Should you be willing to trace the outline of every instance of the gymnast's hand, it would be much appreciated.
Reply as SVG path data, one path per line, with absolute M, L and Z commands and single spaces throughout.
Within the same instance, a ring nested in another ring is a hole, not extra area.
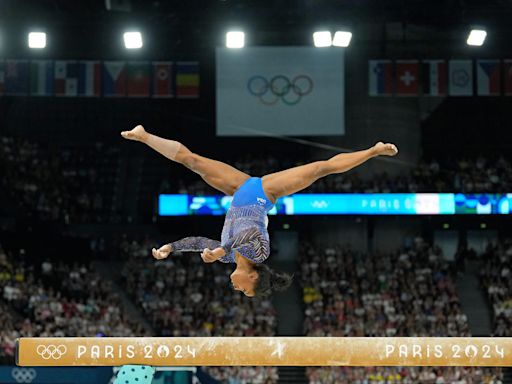
M 218 247 L 217 249 L 211 250 L 207 248 L 203 250 L 202 254 L 201 252 L 201 257 L 205 263 L 212 263 L 219 259 L 221 257 L 225 256 L 225 251 L 222 247 Z
M 166 244 L 158 249 L 158 250 L 154 248 L 152 249 L 152 253 L 153 257 L 159 260 L 167 258 L 172 252 L 172 248 L 170 244 Z

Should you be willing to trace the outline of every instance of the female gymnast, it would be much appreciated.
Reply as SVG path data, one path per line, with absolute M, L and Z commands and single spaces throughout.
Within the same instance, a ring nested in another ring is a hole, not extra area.
M 139 125 L 130 131 L 125 131 L 120 134 L 127 139 L 142 142 L 169 159 L 183 165 L 201 176 L 209 185 L 225 194 L 234 197 L 226 216 L 220 242 L 202 237 L 188 237 L 152 250 L 153 256 L 157 259 L 165 259 L 174 251 L 201 252 L 201 257 L 206 264 L 218 261 L 225 263 L 236 263 L 236 268 L 230 277 L 234 289 L 242 292 L 249 297 L 270 295 L 274 290 L 283 290 L 291 284 L 292 276 L 277 272 L 262 263 L 269 257 L 270 249 L 268 232 L 266 228 L 268 223 L 267 213 L 274 205 L 278 198 L 303 190 L 320 178 L 333 174 L 345 172 L 379 155 L 394 156 L 399 152 L 395 144 L 385 144 L 380 142 L 368 149 L 351 153 L 339 154 L 325 161 L 318 161 L 264 176 L 262 178 L 252 177 L 224 163 L 203 157 L 192 152 L 178 141 L 168 140 L 146 132 L 143 126 Z

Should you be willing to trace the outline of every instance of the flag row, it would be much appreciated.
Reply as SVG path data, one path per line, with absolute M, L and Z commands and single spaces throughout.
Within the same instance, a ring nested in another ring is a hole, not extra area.
M 6 60 L 0 62 L 0 95 L 25 96 L 34 96 L 91 97 L 112 97 L 199 98 L 199 62 L 182 62 L 160 61 L 156 62 L 142 61 L 132 61 L 128 62 L 118 61 L 64 61 L 42 60 Z
M 422 61 L 416 60 L 398 60 L 394 62 L 390 60 L 369 60 L 369 96 L 416 96 L 420 95 L 427 96 L 471 96 L 475 94 L 479 96 L 498 96 L 503 95 L 512 96 L 512 60 L 486 59 L 479 60 L 426 60 Z

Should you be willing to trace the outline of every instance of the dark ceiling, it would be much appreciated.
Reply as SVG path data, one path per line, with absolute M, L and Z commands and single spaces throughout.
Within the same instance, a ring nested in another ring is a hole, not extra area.
M 171 21 L 182 24 L 197 23 L 204 24 L 234 21 L 257 21 L 261 23 L 277 25 L 319 22 L 326 20 L 346 22 L 361 22 L 376 21 L 426 23 L 438 24 L 480 21 L 490 23 L 508 22 L 512 13 L 512 0 L 446 0 L 442 1 L 414 0 L 297 0 L 163 0 L 159 1 L 149 0 L 111 0 L 111 2 L 127 6 L 131 11 L 107 12 L 104 0 L 3 0 L 0 3 L 0 19 L 4 22 L 22 22 L 40 20 L 68 23 L 89 22 L 102 22 L 118 19 L 135 19 L 145 22 L 167 22 Z
M 123 10 L 107 10 L 106 0 L 0 0 L 0 54 L 11 55 L 23 55 L 26 51 L 26 32 L 34 28 L 43 29 L 50 34 L 47 55 L 72 56 L 76 58 L 89 55 L 118 54 L 121 32 L 129 28 L 139 28 L 145 35 L 145 49 L 154 57 L 165 50 L 179 50 L 192 46 L 196 49 L 203 50 L 223 44 L 223 33 L 230 27 L 238 26 L 248 32 L 248 45 L 282 45 L 311 44 L 311 32 L 317 28 L 348 28 L 354 32 L 354 44 L 379 44 L 419 42 L 425 46 L 441 45 L 451 41 L 453 46 L 464 45 L 464 39 L 470 26 L 481 25 L 487 29 L 494 46 L 490 45 L 487 49 L 504 55 L 510 45 L 509 38 L 512 34 L 512 0 L 296 0 L 145 0 L 108 0 Z

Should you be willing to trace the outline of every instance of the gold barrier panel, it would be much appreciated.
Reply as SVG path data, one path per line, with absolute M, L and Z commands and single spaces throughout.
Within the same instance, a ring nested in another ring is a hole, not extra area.
M 21 338 L 17 340 L 16 363 L 21 366 L 116 366 L 128 364 L 136 364 L 158 366 L 512 366 L 512 338 L 467 338 L 459 337 L 447 338 L 425 337 L 195 337 L 159 338 L 153 337 L 131 338 Z

